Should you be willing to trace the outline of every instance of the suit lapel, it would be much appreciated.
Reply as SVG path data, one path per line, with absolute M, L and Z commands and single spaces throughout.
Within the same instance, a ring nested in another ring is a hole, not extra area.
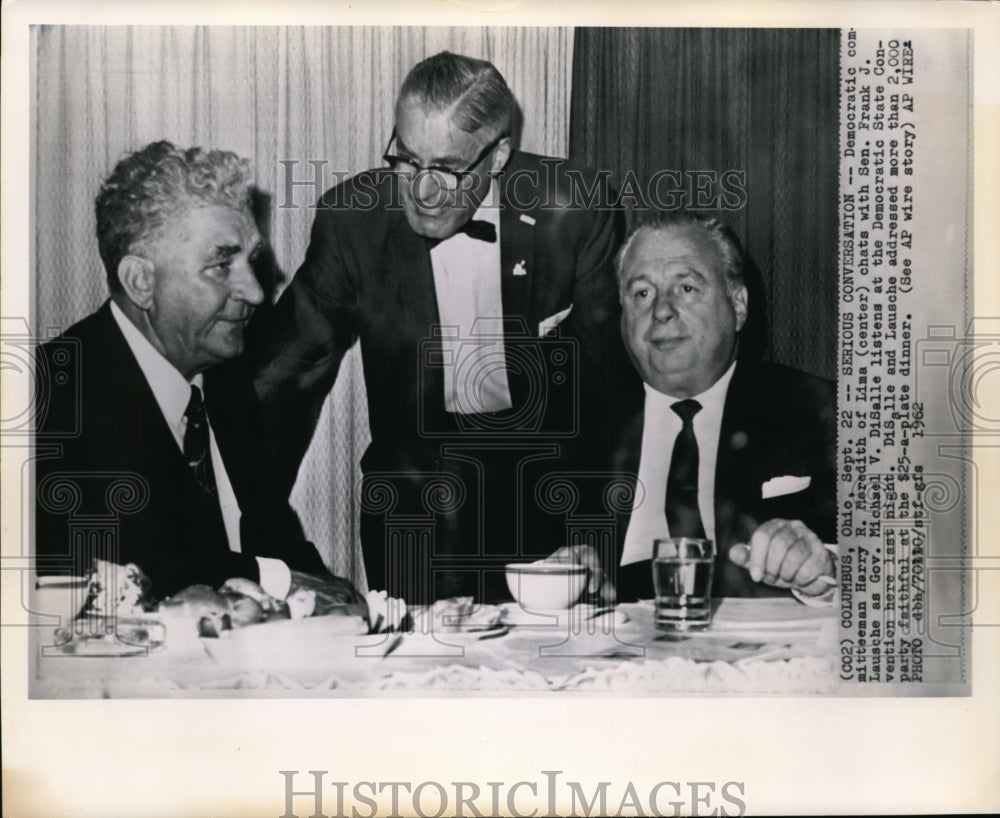
M 740 404 L 742 400 L 741 371 L 738 364 L 726 396 L 720 432 L 715 473 L 715 537 L 720 548 L 732 542 L 736 506 L 738 499 L 738 492 L 735 477 L 743 449 L 746 445 L 745 434 L 738 422 Z
M 536 336 L 537 327 L 532 325 L 536 311 L 532 309 L 532 291 L 537 272 L 535 266 L 535 223 L 530 217 L 521 218 L 525 211 L 510 203 L 501 193 L 500 230 L 500 258 L 501 296 L 505 345 L 509 351 L 511 343 L 524 342 L 525 336 L 532 338 Z M 512 369 L 508 351 L 507 370 L 512 402 L 515 407 L 524 405 L 529 398 L 530 386 L 515 374 L 516 370 Z M 505 186 L 501 184 L 501 191 L 505 190 Z
M 420 332 L 426 332 L 426 328 L 440 322 L 435 291 L 434 276 L 426 240 L 412 231 L 403 214 L 399 213 L 388 233 L 385 255 L 384 273 L 394 278 L 390 285 L 406 308 L 402 314 L 406 315 L 408 323 L 418 328 Z
M 523 211 L 507 202 L 501 201 L 500 238 L 501 293 L 504 317 L 520 317 L 526 322 L 529 335 L 534 336 L 536 331 L 530 324 L 532 316 L 531 304 L 532 286 L 536 274 L 535 265 L 535 227 L 529 216 L 522 220 Z M 516 331 L 520 330 L 519 326 L 510 328 Z M 505 335 L 509 330 L 505 324 Z
M 99 314 L 101 318 L 101 335 L 107 340 L 105 352 L 100 354 L 88 371 L 101 373 L 84 385 L 87 389 L 95 381 L 100 384 L 102 412 L 104 419 L 121 418 L 128 424 L 127 429 L 120 429 L 116 439 L 118 443 L 133 450 L 132 455 L 138 457 L 142 465 L 141 473 L 151 480 L 173 486 L 172 491 L 177 492 L 176 485 L 186 485 L 191 477 L 181 451 L 146 379 L 112 314 L 109 301 Z M 125 417 L 122 412 L 122 405 L 129 407 Z
M 753 492 L 759 492 L 760 449 L 758 413 L 767 409 L 760 395 L 755 393 L 755 379 L 752 366 L 745 362 L 738 362 L 726 397 L 720 434 L 715 483 L 716 543 L 718 548 L 716 593 L 727 596 L 757 596 L 770 593 L 769 589 L 751 581 L 747 572 L 728 559 L 728 548 L 737 543 L 747 543 L 752 533 L 763 520 L 753 519 L 751 510 L 757 507 L 759 499 Z
M 652 595 L 650 562 L 645 560 L 622 567 L 620 562 L 629 525 L 633 503 L 630 501 L 621 505 L 616 514 L 616 553 L 613 566 L 609 566 L 613 582 L 618 590 L 620 599 L 648 598 Z M 612 462 L 614 472 L 631 491 L 627 495 L 631 497 L 643 490 L 638 484 L 638 475 L 644 426 L 644 405 L 641 401 L 636 410 L 623 419 L 623 433 L 616 448 Z M 650 502 L 648 495 L 643 502 Z
M 442 361 L 440 337 L 433 329 L 441 323 L 438 307 L 434 277 L 427 241 L 412 231 L 403 213 L 399 211 L 388 231 L 380 272 L 383 282 L 382 294 L 396 307 L 382 313 L 395 322 L 403 322 L 380 327 L 378 343 L 387 345 L 391 350 L 403 345 L 416 351 L 424 340 L 429 338 L 425 352 L 415 361 L 411 384 L 390 384 L 377 388 L 392 391 L 398 399 L 400 389 L 406 390 L 412 388 L 415 402 L 422 402 L 424 406 L 438 406 L 444 391 L 443 373 L 439 364 L 432 363 Z M 431 397 L 429 401 L 423 401 L 417 394 L 418 390 Z
M 614 471 L 623 479 L 632 490 L 631 497 L 638 489 L 638 476 L 644 427 L 644 406 L 641 402 L 637 411 L 628 422 L 613 460 Z M 617 516 L 619 539 L 618 548 L 619 556 L 623 548 L 633 505 L 629 503 L 620 509 Z M 650 501 L 647 496 L 645 502 Z

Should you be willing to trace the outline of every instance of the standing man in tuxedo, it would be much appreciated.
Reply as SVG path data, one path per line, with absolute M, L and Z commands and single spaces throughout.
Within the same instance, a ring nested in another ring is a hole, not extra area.
M 383 158 L 389 168 L 363 173 L 330 190 L 320 200 L 305 261 L 266 322 L 255 328 L 256 387 L 262 400 L 270 438 L 276 442 L 282 483 L 289 491 L 345 352 L 360 339 L 372 441 L 362 460 L 361 539 L 368 581 L 414 602 L 468 593 L 484 598 L 505 594 L 503 564 L 534 553 L 542 557 L 563 532 L 547 532 L 535 518 L 534 484 L 541 469 L 605 468 L 611 447 L 608 391 L 622 360 L 613 258 L 621 237 L 621 220 L 601 179 L 558 160 L 516 151 L 510 138 L 515 102 L 501 74 L 488 62 L 443 52 L 416 65 L 405 79 L 395 105 L 395 124 Z M 407 546 L 387 530 L 390 519 L 433 520 L 433 533 Z
M 633 508 L 619 520 L 619 542 L 624 543 L 615 565 L 602 565 L 594 550 L 581 546 L 565 549 L 592 568 L 592 586 L 606 598 L 652 597 L 650 561 L 654 539 L 669 536 L 706 537 L 715 541 L 718 552 L 713 591 L 717 596 L 760 596 L 792 593 L 806 603 L 825 604 L 833 597 L 836 555 L 825 544 L 835 542 L 836 488 L 835 392 L 833 383 L 785 366 L 760 361 L 740 351 L 740 334 L 749 316 L 745 275 L 749 265 L 736 235 L 716 218 L 682 213 L 650 213 L 631 230 L 615 261 L 623 311 L 622 332 L 628 352 L 645 385 L 645 401 L 625 424 L 615 459 L 616 470 L 637 477 Z
M 252 214 L 249 165 L 233 153 L 180 148 L 161 140 L 121 159 L 96 198 L 97 237 L 111 296 L 103 306 L 43 347 L 39 375 L 46 380 L 38 427 L 36 554 L 40 571 L 89 573 L 93 558 L 137 565 L 150 578 L 153 594 L 160 599 L 194 583 L 217 587 L 233 577 L 258 582 L 271 596 L 281 599 L 298 586 L 315 589 L 324 601 L 361 602 L 349 582 L 329 575 L 285 498 L 275 492 L 255 394 L 239 359 L 245 325 L 264 295 L 252 268 L 263 243 Z M 105 524 L 111 512 L 117 512 L 117 536 L 107 537 Z

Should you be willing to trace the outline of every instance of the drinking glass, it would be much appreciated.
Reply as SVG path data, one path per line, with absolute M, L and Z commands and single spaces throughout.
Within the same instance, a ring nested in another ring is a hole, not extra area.
M 712 612 L 711 595 L 715 558 L 715 547 L 712 540 L 695 538 L 681 537 L 654 540 L 652 565 L 655 596 L 655 623 L 658 628 L 669 630 L 693 630 L 706 628 L 710 624 Z

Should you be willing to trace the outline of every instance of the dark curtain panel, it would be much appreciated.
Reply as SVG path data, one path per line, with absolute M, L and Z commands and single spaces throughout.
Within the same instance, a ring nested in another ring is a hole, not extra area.
M 758 267 L 762 281 L 752 303 L 765 357 L 831 378 L 835 377 L 837 313 L 839 30 L 715 29 L 578 29 L 575 33 L 570 141 L 570 157 L 582 163 L 611 170 L 630 219 L 646 203 L 697 209 L 719 215 L 736 231 Z M 650 180 L 659 178 L 655 191 L 648 189 Z

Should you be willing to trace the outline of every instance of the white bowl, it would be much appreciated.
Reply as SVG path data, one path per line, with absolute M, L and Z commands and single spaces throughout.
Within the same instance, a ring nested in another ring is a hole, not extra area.
M 85 577 L 67 576 L 47 576 L 38 577 L 32 588 L 31 601 L 31 611 L 53 617 L 58 616 L 60 620 L 58 626 L 67 627 L 83 607 L 88 597 L 89 579 Z
M 586 567 L 572 561 L 553 561 L 520 564 L 509 564 L 506 568 L 506 579 L 508 587 L 515 600 L 524 608 L 530 610 L 554 610 L 572 607 L 580 598 L 586 586 L 588 572 Z

